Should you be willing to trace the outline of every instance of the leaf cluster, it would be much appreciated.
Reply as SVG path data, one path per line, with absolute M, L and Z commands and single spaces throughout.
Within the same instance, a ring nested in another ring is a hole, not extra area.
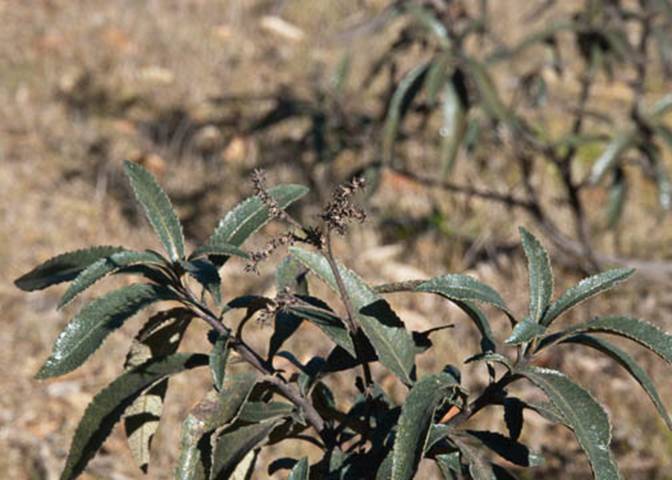
M 47 379 L 78 369 L 118 327 L 145 308 L 158 302 L 166 307 L 148 319 L 133 340 L 119 377 L 95 396 L 77 427 L 61 478 L 74 479 L 82 473 L 116 423 L 123 422 L 129 446 L 140 469 L 147 473 L 171 375 L 209 367 L 213 384 L 183 421 L 176 479 L 250 478 L 260 449 L 284 441 L 310 442 L 321 450 L 322 458 L 275 459 L 269 472 L 285 469 L 289 479 L 412 479 L 423 459 L 435 462 L 445 479 L 495 479 L 516 478 L 504 465 L 533 468 L 543 463 L 543 456 L 519 442 L 530 410 L 571 430 L 587 456 L 596 479 L 621 478 L 610 449 L 611 427 L 608 415 L 588 391 L 561 372 L 537 366 L 538 354 L 567 343 L 587 346 L 609 356 L 628 371 L 648 395 L 669 428 L 672 423 L 650 377 L 629 354 L 603 338 L 602 333 L 630 339 L 672 363 L 672 336 L 649 323 L 629 317 L 601 317 L 565 328 L 553 328 L 553 321 L 571 308 L 633 275 L 631 269 L 613 269 L 587 278 L 555 297 L 549 254 L 532 233 L 520 228 L 522 247 L 529 264 L 529 308 L 521 318 L 509 308 L 498 291 L 467 275 L 449 274 L 426 280 L 372 286 L 333 256 L 330 241 L 331 225 L 327 214 L 322 226 L 304 228 L 284 210 L 308 191 L 299 185 L 278 185 L 240 203 L 224 216 L 207 242 L 187 254 L 180 223 L 169 200 L 152 175 L 136 164 L 126 163 L 126 174 L 165 252 L 137 252 L 118 247 L 94 247 L 63 254 L 40 265 L 15 281 L 17 286 L 28 292 L 71 281 L 59 305 L 64 306 L 100 278 L 114 274 L 131 274 L 138 281 L 88 302 L 64 328 L 37 377 Z M 487 386 L 479 393 L 465 390 L 458 366 L 447 365 L 437 372 L 418 372 L 416 356 L 435 347 L 430 331 L 410 331 L 385 297 L 398 292 L 438 295 L 460 308 L 481 334 L 481 350 L 464 362 L 484 362 L 489 373 Z M 294 246 L 276 268 L 277 297 L 251 296 L 228 298 L 218 270 L 233 256 L 250 259 L 242 243 L 274 217 L 290 222 L 294 238 L 304 239 L 309 248 Z M 332 348 L 326 357 L 314 356 L 304 364 L 282 347 L 305 321 L 316 326 Z M 261 314 L 273 317 L 274 329 L 266 352 L 257 352 L 242 338 L 246 320 Z M 182 337 L 194 318 L 210 326 L 210 352 L 178 352 Z M 470 429 L 467 422 L 484 408 L 502 408 L 507 433 Z M 342 398 L 323 381 L 328 376 L 361 371 L 356 399 Z M 402 403 L 393 401 L 368 366 L 377 361 L 408 391 Z M 540 404 L 508 393 L 509 385 L 526 379 L 548 397 Z M 309 293 L 311 281 L 324 282 L 343 304 L 337 309 Z M 490 324 L 493 315 L 508 319 L 512 331 L 506 340 L 496 339 Z M 273 359 L 281 356 L 293 363 L 298 372 L 291 375 L 274 367 Z M 227 366 L 233 355 L 248 366 L 234 375 Z M 235 328 L 229 313 L 244 309 L 245 318 Z M 319 242 L 301 232 L 321 232 Z

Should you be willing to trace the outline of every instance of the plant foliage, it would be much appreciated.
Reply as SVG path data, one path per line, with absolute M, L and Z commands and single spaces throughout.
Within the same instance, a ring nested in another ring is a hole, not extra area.
M 116 423 L 123 420 L 130 449 L 140 469 L 146 473 L 151 462 L 152 441 L 161 418 L 170 376 L 208 365 L 213 385 L 183 420 L 176 479 L 250 478 L 260 449 L 284 441 L 311 441 L 322 453 L 322 457 L 280 459 L 270 465 L 272 470 L 285 469 L 289 479 L 414 479 L 421 461 L 432 461 L 445 478 L 499 479 L 515 477 L 507 469 L 514 465 L 515 471 L 543 464 L 543 457 L 520 442 L 528 409 L 573 431 L 598 480 L 621 478 L 610 447 L 611 427 L 608 415 L 588 391 L 561 372 L 537 365 L 538 354 L 567 343 L 590 347 L 617 361 L 642 386 L 669 427 L 672 423 L 649 375 L 624 351 L 600 337 L 604 334 L 619 336 L 651 350 L 667 362 L 672 362 L 672 336 L 647 322 L 624 316 L 601 317 L 568 327 L 550 329 L 554 320 L 573 306 L 631 276 L 632 269 L 615 269 L 593 276 L 568 289 L 553 302 L 553 276 L 548 253 L 533 234 L 521 228 L 522 248 L 529 262 L 529 302 L 521 320 L 494 289 L 467 275 L 447 274 L 435 278 L 373 287 L 333 255 L 331 233 L 342 233 L 347 223 L 362 216 L 351 200 L 361 185 L 357 182 L 339 187 L 322 213 L 320 225 L 303 226 L 284 209 L 308 191 L 297 185 L 281 185 L 268 190 L 256 180 L 257 193 L 227 213 L 209 240 L 188 255 L 176 214 L 155 179 L 138 165 L 128 163 L 125 169 L 138 199 L 168 256 L 151 251 L 133 252 L 114 247 L 99 247 L 65 254 L 48 261 L 16 280 L 17 287 L 30 291 L 72 280 L 61 302 L 63 306 L 100 278 L 117 271 L 137 276 L 136 282 L 105 294 L 85 305 L 57 338 L 52 353 L 38 373 L 39 379 L 61 375 L 80 367 L 116 329 L 130 317 L 153 304 L 169 301 L 160 312 L 151 316 L 133 340 L 121 375 L 92 400 L 75 433 L 61 479 L 74 479 L 83 472 Z M 384 296 L 397 292 L 436 294 L 455 304 L 474 322 L 482 337 L 481 350 L 464 362 L 484 362 L 489 370 L 488 384 L 481 391 L 466 391 L 457 366 L 448 365 L 435 372 L 417 371 L 416 354 L 444 347 L 427 332 L 411 332 Z M 217 271 L 231 255 L 258 262 L 286 243 L 296 243 L 276 269 L 277 295 L 229 298 Z M 317 325 L 332 351 L 325 357 L 315 356 L 304 364 L 290 352 L 281 350 L 287 338 L 300 334 L 302 321 Z M 273 218 L 288 223 L 289 231 L 260 253 L 240 250 L 246 239 Z M 257 351 L 242 338 L 246 322 L 255 315 L 273 319 L 275 327 L 267 351 Z M 200 353 L 176 353 L 184 333 L 195 320 L 207 323 L 212 350 Z M 484 408 L 503 406 L 507 433 L 469 429 L 468 422 Z M 357 376 L 358 397 L 341 399 L 322 379 L 352 370 Z M 393 401 L 369 366 L 377 361 L 407 392 L 401 402 Z M 548 398 L 543 404 L 509 395 L 509 385 L 525 380 Z M 309 285 L 315 277 L 336 293 L 338 307 L 309 294 Z M 508 319 L 512 330 L 505 342 L 495 336 L 489 322 L 496 316 Z M 273 358 L 280 355 L 298 367 L 294 375 L 274 367 Z M 493 111 L 506 120 L 508 113 L 494 95 L 489 100 Z M 229 314 L 236 310 L 246 312 L 237 327 Z M 231 372 L 230 356 L 247 366 Z M 482 88 L 490 84 L 484 76 Z

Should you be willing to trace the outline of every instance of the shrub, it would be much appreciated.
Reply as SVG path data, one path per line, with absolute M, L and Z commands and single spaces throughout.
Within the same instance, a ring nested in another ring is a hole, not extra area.
M 166 252 L 103 246 L 74 251 L 55 257 L 16 280 L 16 286 L 28 292 L 71 281 L 58 306 L 63 307 L 104 276 L 129 273 L 142 280 L 103 295 L 84 306 L 57 338 L 52 352 L 36 376 L 43 379 L 62 375 L 79 368 L 126 319 L 155 303 L 170 301 L 172 306 L 150 317 L 134 339 L 119 377 L 95 396 L 77 427 L 61 478 L 69 480 L 80 475 L 117 422 L 123 421 L 129 446 L 140 468 L 147 473 L 152 439 L 160 419 L 170 376 L 204 366 L 211 370 L 212 388 L 185 418 L 182 428 L 177 479 L 249 478 L 260 448 L 286 440 L 307 441 L 321 449 L 323 457 L 310 466 L 308 458 L 275 460 L 270 470 L 290 469 L 289 478 L 411 479 L 423 458 L 434 460 L 445 478 L 501 479 L 514 477 L 491 458 L 496 456 L 521 467 L 536 467 L 544 458 L 518 441 L 529 410 L 572 430 L 599 480 L 621 477 L 610 450 L 611 428 L 608 416 L 590 393 L 559 371 L 537 366 L 538 354 L 564 342 L 595 348 L 623 366 L 644 389 L 669 427 L 672 423 L 649 376 L 628 354 L 600 336 L 605 333 L 626 337 L 672 362 L 672 336 L 647 323 L 627 316 L 601 317 L 563 329 L 551 329 L 552 322 L 569 309 L 631 276 L 632 269 L 613 269 L 585 279 L 553 300 L 553 278 L 548 255 L 539 241 L 524 228 L 520 232 L 529 272 L 529 309 L 521 321 L 494 289 L 466 275 L 449 274 L 427 280 L 371 286 L 332 255 L 332 234 L 343 234 L 351 221 L 365 217 L 352 198 L 364 186 L 359 179 L 337 188 L 322 212 L 319 225 L 303 226 L 284 210 L 308 192 L 302 185 L 282 185 L 267 189 L 260 173 L 254 174 L 255 195 L 236 206 L 220 222 L 208 241 L 187 255 L 181 226 L 168 198 L 150 173 L 129 161 L 124 166 L 134 192 Z M 418 374 L 414 356 L 435 347 L 430 338 L 435 329 L 421 332 L 409 331 L 384 297 L 397 291 L 437 294 L 458 306 L 479 330 L 481 350 L 464 361 L 485 364 L 489 383 L 480 393 L 465 390 L 458 367 L 449 365 L 437 372 Z M 224 299 L 219 271 L 233 255 L 249 260 L 249 271 L 283 245 L 289 245 L 289 255 L 276 266 L 277 296 L 273 298 L 255 295 Z M 316 356 L 305 364 L 281 347 L 304 321 L 315 325 L 334 346 L 326 358 Z M 257 352 L 242 338 L 246 322 L 255 315 L 275 320 L 267 352 Z M 356 383 L 359 394 L 345 411 L 323 379 L 352 371 L 359 372 Z M 264 250 L 250 253 L 240 249 L 244 241 L 273 218 L 288 223 L 288 231 L 272 240 Z M 210 352 L 177 352 L 182 338 L 193 319 L 209 325 Z M 468 420 L 487 407 L 502 407 L 508 434 L 469 429 Z M 371 373 L 370 363 L 379 362 L 409 390 L 402 405 L 395 404 Z M 511 322 L 512 332 L 504 342 L 494 336 L 481 304 L 491 305 Z M 324 282 L 338 295 L 344 314 L 308 292 L 308 277 Z M 508 386 L 525 379 L 546 394 L 546 402 L 535 402 L 509 394 Z M 272 365 L 275 356 L 283 356 L 296 365 L 298 374 L 288 375 Z M 234 354 L 249 367 L 242 372 L 227 368 Z M 226 315 L 241 308 L 247 313 L 235 327 Z

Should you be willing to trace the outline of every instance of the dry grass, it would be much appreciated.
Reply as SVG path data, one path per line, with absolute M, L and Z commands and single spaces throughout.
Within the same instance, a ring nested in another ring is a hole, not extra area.
M 130 321 L 86 366 L 62 378 L 42 383 L 31 379 L 61 328 L 82 303 L 56 311 L 59 289 L 27 295 L 16 290 L 10 282 L 25 270 L 59 252 L 94 244 L 155 245 L 156 241 L 131 204 L 120 174 L 121 160 L 132 157 L 155 169 L 175 200 L 192 242 L 203 238 L 219 216 L 249 190 L 241 175 L 257 164 L 272 164 L 275 152 L 262 150 L 254 139 L 237 137 L 228 126 L 207 130 L 209 120 L 233 117 L 251 108 L 210 101 L 220 95 L 264 95 L 287 85 L 310 96 L 311 82 L 323 81 L 347 48 L 330 40 L 334 34 L 381 8 L 385 1 L 287 2 L 282 16 L 300 30 L 280 32 L 261 21 L 265 15 L 274 15 L 273 2 L 260 0 L 110 2 L 50 0 L 15 2 L 0 0 L 0 72 L 0 266 L 0 310 L 4 316 L 0 339 L 0 477 L 15 479 L 56 479 L 78 419 L 94 393 L 119 374 L 119 364 L 141 320 Z M 441 229 L 420 234 L 414 241 L 386 243 L 380 234 L 365 226 L 337 245 L 337 252 L 374 284 L 464 270 L 469 252 L 456 239 L 467 238 L 478 243 L 516 240 L 515 226 L 527 220 L 498 206 L 452 198 L 388 179 L 374 201 L 375 212 L 422 216 L 437 199 L 447 220 Z M 564 347 L 569 355 L 544 359 L 550 365 L 562 366 L 606 403 L 614 421 L 615 448 L 627 478 L 669 479 L 672 437 L 657 418 L 647 398 L 621 370 L 599 358 Z M 411 328 L 425 328 L 445 322 L 456 323 L 455 329 L 437 334 L 435 356 L 424 355 L 419 362 L 422 371 L 436 370 L 448 363 L 459 365 L 478 343 L 458 311 L 436 297 L 399 295 L 392 303 Z M 629 312 L 672 328 L 672 301 L 667 284 L 651 284 L 636 277 L 630 284 L 562 321 L 574 322 L 602 312 Z M 180 420 L 208 385 L 207 371 L 172 380 L 164 422 L 160 430 L 150 478 L 170 478 L 177 450 Z M 641 213 L 652 207 L 652 194 L 646 189 L 626 213 L 620 248 L 659 259 L 672 257 L 672 229 L 668 220 Z M 548 477 L 586 478 L 587 466 L 566 432 L 534 418 L 524 433 L 531 446 L 549 452 Z M 525 311 L 526 274 L 520 257 L 501 256 L 498 267 L 482 262 L 471 272 L 499 288 L 516 313 Z M 118 428 L 89 468 L 86 478 L 114 479 L 139 478 Z M 264 265 L 260 277 L 243 274 L 241 263 L 230 263 L 223 274 L 228 295 L 271 289 L 270 266 Z M 637 357 L 652 374 L 669 406 L 672 399 L 672 386 L 662 363 L 637 350 Z M 327 352 L 318 332 L 305 327 L 288 345 L 307 355 Z M 368 36 L 353 43 L 355 73 L 380 46 Z M 296 162 L 271 170 L 275 181 L 296 179 Z M 247 335 L 262 349 L 271 329 L 255 324 Z M 203 348 L 203 326 L 191 330 L 184 349 Z M 482 425 L 501 429 L 499 411 L 477 420 Z M 347 380 L 334 385 L 345 403 L 353 389 Z M 398 401 L 404 392 L 391 381 L 384 385 Z M 560 271 L 559 288 L 577 279 Z M 297 454 L 306 446 L 288 444 L 283 452 Z M 177 108 L 183 109 L 176 128 L 168 128 Z M 495 317 L 496 329 L 505 333 L 506 319 Z M 470 178 L 479 173 L 466 167 L 460 174 Z M 483 376 L 466 386 L 478 390 Z M 468 366 L 464 377 L 471 379 L 475 369 Z M 604 101 L 614 101 L 619 92 L 611 92 Z M 254 478 L 268 478 L 262 467 Z M 501 15 L 502 28 L 513 19 Z M 287 128 L 301 132 L 300 122 Z M 353 162 L 345 153 L 338 161 Z M 251 110 L 267 108 L 262 101 Z M 428 465 L 425 478 L 434 473 Z

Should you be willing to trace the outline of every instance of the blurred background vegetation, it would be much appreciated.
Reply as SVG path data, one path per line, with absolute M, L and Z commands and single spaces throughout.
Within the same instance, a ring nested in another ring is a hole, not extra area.
M 397 2 L 386 0 L 159 0 L 131 1 L 0 0 L 0 276 L 0 305 L 4 318 L 0 339 L 0 478 L 56 479 L 74 428 L 91 396 L 114 377 L 139 322 L 130 322 L 87 366 L 63 378 L 40 384 L 32 378 L 56 335 L 78 307 L 55 311 L 59 291 L 21 294 L 10 281 L 54 254 L 96 243 L 145 248 L 155 240 L 134 205 L 121 168 L 124 159 L 138 161 L 158 176 L 176 205 L 190 243 L 204 241 L 224 211 L 252 192 L 247 177 L 254 168 L 267 169 L 269 182 L 303 182 L 313 191 L 296 214 L 309 221 L 335 185 L 361 173 L 369 180 L 368 219 L 337 244 L 337 254 L 372 283 L 424 278 L 447 272 L 467 272 L 497 287 L 516 312 L 525 310 L 527 279 L 516 232 L 520 224 L 541 234 L 559 268 L 558 291 L 592 270 L 618 264 L 636 265 L 640 272 L 626 285 L 566 317 L 565 322 L 584 320 L 597 313 L 628 313 L 672 329 L 672 224 L 669 217 L 672 111 L 672 4 L 666 0 L 436 0 Z M 560 366 L 594 391 L 608 407 L 614 426 L 614 449 L 626 478 L 671 479 L 672 438 L 644 395 L 617 366 L 566 345 L 566 355 L 543 358 L 547 365 Z M 424 371 L 459 363 L 477 348 L 477 339 L 459 311 L 437 298 L 395 296 L 395 307 L 412 329 L 423 329 L 450 321 L 457 327 L 436 336 L 441 358 L 420 358 Z M 587 463 L 568 433 L 535 417 L 523 433 L 528 444 L 547 453 L 542 478 L 589 478 Z M 156 444 L 151 478 L 171 478 L 180 417 L 201 396 L 193 392 L 207 383 L 207 371 L 175 379 Z M 88 478 L 139 478 L 121 434 L 115 434 L 89 468 Z M 261 275 L 245 274 L 242 263 L 230 262 L 223 274 L 225 296 L 272 290 L 272 261 L 261 265 Z M 662 397 L 672 406 L 672 389 L 664 366 L 650 355 L 628 347 L 658 383 Z M 308 325 L 292 346 L 313 354 L 326 349 Z M 465 367 L 467 387 L 478 390 L 487 378 L 477 367 Z M 252 342 L 262 349 L 272 329 L 258 323 Z M 478 419 L 490 429 L 502 427 L 499 414 Z M 390 381 L 390 393 L 401 401 L 404 393 Z M 355 392 L 347 378 L 336 388 Z M 200 348 L 195 335 L 184 347 Z M 282 225 L 270 225 L 267 234 L 279 233 Z M 304 445 L 280 445 L 293 453 Z M 268 478 L 263 462 L 256 478 Z

